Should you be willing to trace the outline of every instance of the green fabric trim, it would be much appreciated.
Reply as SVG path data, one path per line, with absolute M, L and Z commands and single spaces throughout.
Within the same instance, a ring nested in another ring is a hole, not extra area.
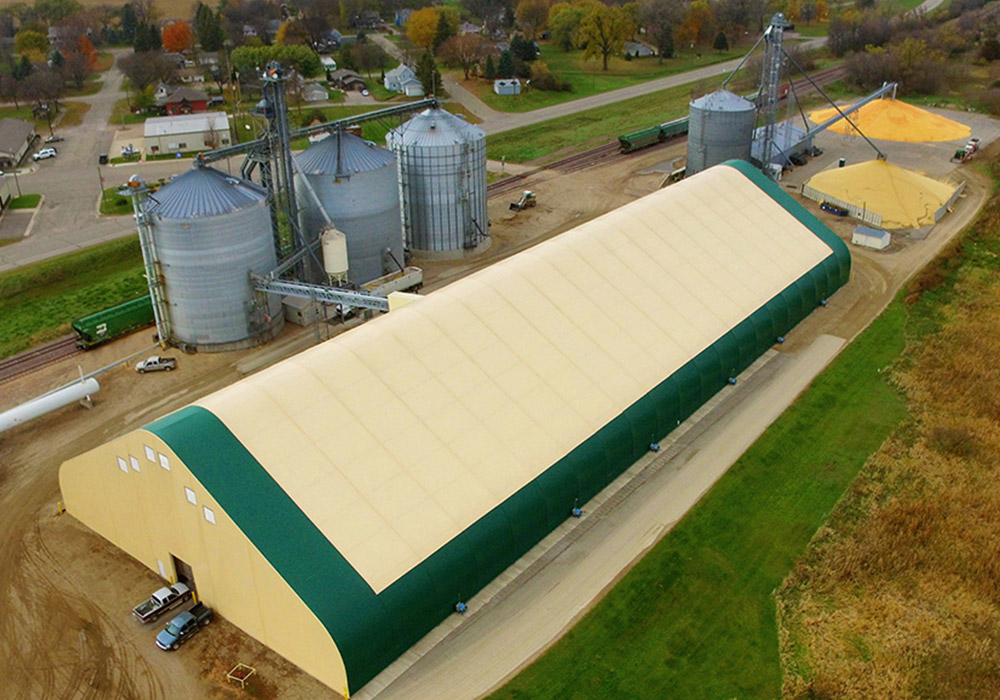
M 345 662 L 351 691 L 356 691 L 451 613 L 456 602 L 469 599 L 568 517 L 573 506 L 585 503 L 649 450 L 650 443 L 662 438 L 797 324 L 848 279 L 851 259 L 843 242 L 779 188 L 744 163 L 730 161 L 727 165 L 735 167 L 831 247 L 830 255 L 561 459 L 377 595 L 218 418 L 204 408 L 191 406 L 146 426 L 165 441 L 329 631 Z

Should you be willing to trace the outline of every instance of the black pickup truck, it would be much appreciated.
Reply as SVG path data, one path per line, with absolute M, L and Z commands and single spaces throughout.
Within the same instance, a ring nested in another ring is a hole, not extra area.
M 211 622 L 214 614 L 212 609 L 199 602 L 187 612 L 182 613 L 173 619 L 157 636 L 155 641 L 157 646 L 163 650 L 175 650 Z

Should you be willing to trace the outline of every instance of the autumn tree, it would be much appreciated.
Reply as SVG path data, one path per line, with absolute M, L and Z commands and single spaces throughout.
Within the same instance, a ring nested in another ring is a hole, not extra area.
M 194 43 L 194 34 L 190 24 L 184 21 L 178 21 L 170 24 L 165 27 L 162 32 L 162 44 L 164 49 L 170 52 L 186 52 L 192 50 Z
M 463 69 L 465 80 L 469 79 L 472 67 L 484 61 L 493 54 L 495 50 L 492 44 L 479 35 L 471 34 L 463 34 L 449 39 L 440 47 L 439 54 L 446 66 L 453 68 L 459 68 Z
M 595 4 L 590 0 L 582 0 L 575 2 L 557 2 L 550 7 L 547 25 L 551 33 L 552 41 L 564 51 L 569 51 L 580 46 L 578 34 L 579 26 L 587 12 Z
M 32 62 L 39 63 L 45 61 L 49 48 L 49 43 L 47 38 L 42 32 L 31 30 L 22 30 L 15 35 L 14 40 L 14 47 L 17 54 L 28 57 Z
M 700 44 L 708 44 L 716 34 L 716 21 L 715 16 L 711 8 L 705 0 L 694 0 L 688 8 L 687 14 L 675 32 L 675 39 L 681 43 L 693 45 Z
M 275 36 L 275 43 L 282 45 L 311 45 L 311 38 L 310 34 L 302 22 L 291 18 L 284 21 L 280 26 Z
M 517 22 L 529 40 L 534 40 L 545 27 L 549 17 L 549 0 L 520 0 L 517 5 L 515 15 Z
M 669 0 L 642 0 L 638 10 L 638 23 L 645 29 L 647 36 L 658 50 L 660 64 L 664 57 L 672 57 L 674 53 L 674 31 L 681 21 L 683 11 L 680 5 Z
M 416 45 L 429 50 L 433 47 L 439 21 L 439 13 L 435 7 L 426 7 L 413 12 L 407 21 L 406 30 L 407 37 Z
M 584 58 L 589 59 L 600 55 L 603 61 L 602 70 L 608 70 L 608 56 L 619 53 L 623 50 L 625 40 L 634 32 L 634 26 L 623 7 L 601 5 L 593 8 L 587 13 L 580 24 L 579 35 L 581 43 L 585 43 Z

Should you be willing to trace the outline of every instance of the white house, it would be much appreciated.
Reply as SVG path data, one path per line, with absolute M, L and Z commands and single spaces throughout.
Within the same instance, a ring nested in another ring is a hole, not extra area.
M 309 82 L 303 86 L 302 91 L 303 100 L 310 103 L 327 101 L 329 98 L 328 90 L 321 84 L 313 82 Z
M 516 78 L 511 79 L 501 79 L 495 80 L 493 88 L 495 93 L 499 95 L 517 95 L 521 94 L 521 86 L 520 81 Z
M 423 87 L 420 81 L 416 76 L 413 70 L 404 64 L 400 64 L 399 66 L 386 72 L 384 82 L 384 87 L 389 90 L 403 93 L 408 96 L 415 97 L 419 97 L 424 95 Z
M 624 54 L 630 55 L 636 57 L 647 57 L 655 55 L 655 50 L 651 47 L 641 42 L 633 41 L 625 41 L 623 49 Z
M 196 113 L 151 118 L 146 120 L 144 127 L 145 152 L 149 155 L 169 153 L 203 151 L 230 145 L 231 140 L 228 116 L 225 112 L 200 112 Z
M 335 59 L 330 56 L 326 55 L 321 55 L 320 58 L 321 65 L 323 66 L 324 71 L 328 74 L 332 72 L 337 70 L 337 63 Z

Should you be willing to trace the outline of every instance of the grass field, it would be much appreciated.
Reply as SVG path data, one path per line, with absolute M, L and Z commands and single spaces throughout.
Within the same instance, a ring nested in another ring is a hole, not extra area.
M 786 698 L 1000 698 L 1000 593 L 1000 542 L 995 534 L 1000 526 L 1000 401 L 993 389 L 1000 377 L 1000 223 L 1000 204 L 993 198 L 968 234 L 916 278 L 907 292 L 909 327 L 913 335 L 906 359 L 893 378 L 905 391 L 913 417 L 871 460 L 779 592 Z M 993 163 L 995 182 L 1000 171 Z
M 69 323 L 74 319 L 140 295 L 147 290 L 137 235 L 104 244 L 78 252 L 0 274 L 0 357 L 8 356 L 69 333 Z
M 574 89 L 570 92 L 556 92 L 531 90 L 517 96 L 500 96 L 493 93 L 491 81 L 473 79 L 465 82 L 461 72 L 452 72 L 451 77 L 458 81 L 493 109 L 510 112 L 528 111 L 660 78 L 738 57 L 747 47 L 742 46 L 729 52 L 704 51 L 700 53 L 684 51 L 674 58 L 664 60 L 661 65 L 657 58 L 650 57 L 628 61 L 618 57 L 610 58 L 608 71 L 601 71 L 601 60 L 584 60 L 582 50 L 566 52 L 543 41 L 539 60 L 545 62 L 551 72 L 570 82 Z
M 778 698 L 781 684 L 775 609 L 771 596 L 864 463 L 905 416 L 905 405 L 881 371 L 895 362 L 904 347 L 905 309 L 899 300 L 817 378 L 810 389 L 779 418 L 684 519 L 627 576 L 552 649 L 493 696 L 493 700 L 606 697 L 663 699 Z
M 89 110 L 91 106 L 89 103 L 69 101 L 63 103 L 63 111 L 60 118 L 55 126 L 66 128 L 81 125 L 84 116 Z
M 8 205 L 8 208 L 13 209 L 32 209 L 38 206 L 41 199 L 41 194 L 25 194 L 20 196 L 13 198 Z
M 550 120 L 537 124 L 489 136 L 487 140 L 488 157 L 494 159 L 503 157 L 512 162 L 525 162 L 568 150 L 580 150 L 616 139 L 620 135 L 643 127 L 650 126 L 686 115 L 691 97 L 692 85 L 686 85 L 668 89 L 605 106 Z
M 100 206 L 100 211 L 101 215 L 117 216 L 129 214 L 133 214 L 133 207 L 130 198 L 117 194 L 118 186 L 114 186 L 103 190 Z
M 135 114 L 130 111 L 128 98 L 123 98 L 115 102 L 111 116 L 109 119 L 109 124 L 115 126 L 120 126 L 144 123 L 148 115 L 142 114 Z

